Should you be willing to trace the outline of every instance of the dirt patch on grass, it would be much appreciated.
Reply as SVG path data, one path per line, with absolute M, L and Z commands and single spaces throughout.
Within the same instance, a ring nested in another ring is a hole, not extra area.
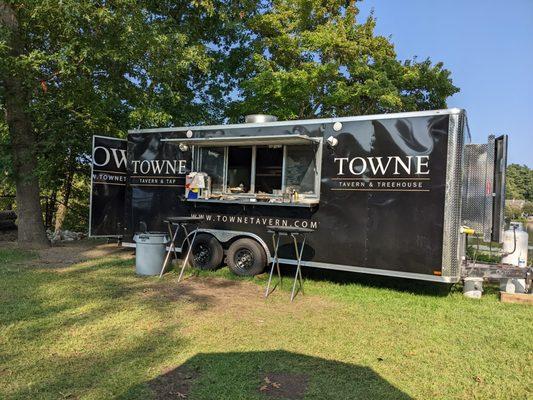
M 89 240 L 82 240 L 78 241 L 57 243 L 52 246 L 41 249 L 35 250 L 37 257 L 23 262 L 24 265 L 30 267 L 64 267 L 84 261 L 97 258 L 112 256 L 117 256 L 121 258 L 133 258 L 132 249 L 120 247 L 115 243 L 102 243 L 101 241 Z M 1 242 L 0 248 L 9 249 L 18 249 L 17 242 Z
M 166 400 L 187 399 L 192 387 L 200 375 L 199 371 L 183 365 L 166 371 L 147 383 L 152 393 L 152 400 Z M 272 398 L 279 399 L 296 400 L 303 399 L 308 388 L 309 378 L 307 374 L 299 374 L 274 372 L 261 375 L 262 381 L 261 385 L 258 389 L 259 393 Z
M 273 398 L 279 398 L 293 400 L 301 399 L 304 397 L 308 387 L 309 377 L 304 374 L 280 373 L 267 373 L 262 378 L 262 385 L 258 388 L 259 392 Z
M 300 295 L 295 298 L 294 302 L 290 303 L 290 293 L 278 289 L 265 300 L 264 293 L 264 287 L 253 282 L 234 280 L 216 277 L 201 277 L 191 276 L 180 282 L 170 275 L 166 275 L 164 279 L 148 285 L 142 290 L 142 296 L 148 299 L 162 303 L 175 302 L 185 303 L 193 308 L 195 312 L 201 312 L 217 314 L 222 313 L 236 320 L 252 320 L 259 326 L 266 321 L 256 317 L 259 311 L 270 311 L 274 302 L 277 312 L 285 311 L 292 313 L 310 307 L 318 307 L 327 308 L 330 304 L 327 300 L 316 296 Z
M 230 295 L 248 294 L 257 292 L 257 286 L 247 282 L 227 280 L 228 279 L 209 277 L 190 277 L 180 282 L 177 281 L 177 278 L 166 275 L 164 279 L 151 285 L 144 290 L 144 296 L 154 299 L 166 301 L 179 301 L 203 303 L 211 303 L 215 300 L 221 298 L 226 298 Z
M 198 372 L 190 368 L 182 366 L 167 371 L 149 382 L 148 385 L 152 391 L 154 400 L 167 400 L 186 399 L 195 380 L 199 376 Z
M 77 242 L 58 245 L 38 251 L 40 261 L 50 264 L 65 264 L 65 265 L 77 263 L 88 260 L 98 258 L 113 256 L 125 259 L 133 258 L 133 254 L 132 249 L 120 247 L 115 243 L 105 244 L 98 244 L 90 243 L 90 241 L 81 241 Z
M 277 288 L 266 300 L 264 296 L 264 287 L 253 282 L 234 280 L 216 277 L 203 277 L 195 276 L 191 269 L 187 268 L 184 278 L 181 282 L 177 282 L 179 265 L 171 272 L 166 274 L 161 280 L 150 277 L 139 277 L 137 283 L 130 287 L 124 287 L 119 294 L 131 294 L 163 305 L 173 301 L 190 305 L 195 311 L 230 312 L 231 316 L 240 320 L 247 318 L 258 307 L 267 310 L 274 303 L 281 308 L 294 311 L 311 304 L 315 306 L 324 306 L 329 302 L 319 297 L 298 295 L 293 303 L 290 302 L 290 293 Z M 65 269 L 74 264 L 93 259 L 108 257 L 131 260 L 132 266 L 132 276 L 134 272 L 134 254 L 133 249 L 120 247 L 115 243 L 108 244 L 93 240 L 82 240 L 80 241 L 60 243 L 45 249 L 35 250 L 37 256 L 32 259 L 22 261 L 16 264 L 23 267 Z M 0 248 L 17 248 L 16 243 L 1 243 Z M 292 284 L 292 279 L 284 279 L 284 287 L 288 288 Z M 258 319 L 256 324 L 260 325 L 263 321 Z

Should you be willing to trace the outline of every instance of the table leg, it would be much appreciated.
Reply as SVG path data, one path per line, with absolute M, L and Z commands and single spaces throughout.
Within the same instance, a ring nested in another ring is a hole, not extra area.
M 180 281 L 184 272 L 184 270 L 188 262 L 190 254 L 192 253 L 192 249 L 196 236 L 198 232 L 198 229 L 195 230 L 193 236 L 192 241 L 189 240 L 189 235 L 184 225 L 183 228 L 185 231 L 186 238 L 188 245 L 188 249 L 187 254 L 182 266 L 180 274 L 178 278 L 178 282 Z
M 276 256 L 277 263 L 276 261 L 277 270 L 280 286 L 281 289 L 282 285 L 282 276 L 280 270 L 279 259 L 279 255 L 277 258 Z M 278 238 L 278 248 L 279 246 L 279 236 Z
M 304 234 L 299 256 L 299 270 L 298 268 L 299 274 L 300 284 L 302 295 L 304 294 L 304 288 L 302 275 L 301 268 L 301 263 L 304 249 L 306 240 L 306 238 L 305 234 Z
M 292 290 L 291 295 L 291 303 L 295 296 L 296 283 L 299 282 L 299 291 L 300 289 L 304 295 L 303 284 L 303 280 L 301 272 L 301 260 L 305 244 L 305 236 L 304 234 L 302 243 L 300 251 L 298 248 L 297 240 L 294 234 L 291 234 L 294 243 L 297 260 L 297 267 Z
M 270 293 L 270 286 L 273 274 L 275 264 L 276 266 L 277 264 L 278 277 L 279 275 L 280 283 L 281 286 L 281 276 L 279 266 L 278 250 L 280 239 L 280 235 L 275 233 L 273 235 L 273 244 L 275 251 L 268 282 L 265 294 L 265 299 Z
M 167 226 L 169 233 L 169 237 L 171 238 L 173 237 L 172 228 L 172 223 L 169 221 L 167 221 Z M 177 260 L 178 260 L 178 254 L 177 256 L 176 246 L 174 246 L 174 252 L 173 250 L 174 255 L 174 259 Z M 178 227 L 177 229 L 179 229 Z
M 177 237 L 177 235 L 179 231 L 179 224 L 174 234 L 171 239 L 170 247 L 168 251 L 167 252 L 159 277 L 161 278 L 164 272 L 169 259 L 172 252 L 175 251 L 175 241 Z

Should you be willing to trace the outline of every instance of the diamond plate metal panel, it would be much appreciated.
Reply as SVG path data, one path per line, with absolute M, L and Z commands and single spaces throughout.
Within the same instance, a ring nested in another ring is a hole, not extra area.
M 464 173 L 463 202 L 462 215 L 464 224 L 474 229 L 478 232 L 483 232 L 484 228 L 485 202 L 485 197 L 486 187 L 485 189 L 487 162 L 487 144 L 466 144 L 464 152 L 465 162 Z
M 472 228 L 477 232 L 482 235 L 485 241 L 490 241 L 492 230 L 493 192 L 494 160 L 494 136 L 490 136 L 488 144 L 469 144 L 465 145 L 464 156 L 463 189 L 462 204 L 462 224 Z
M 446 189 L 444 219 L 443 251 L 442 256 L 442 276 L 456 278 L 460 278 L 460 261 L 459 246 L 461 214 L 461 203 L 463 154 L 464 140 L 464 132 L 465 116 L 463 112 L 456 114 L 451 114 L 450 118 L 448 134 L 448 151 L 446 175 Z

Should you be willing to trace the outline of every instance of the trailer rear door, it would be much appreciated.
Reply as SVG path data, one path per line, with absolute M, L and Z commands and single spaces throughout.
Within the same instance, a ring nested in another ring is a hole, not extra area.
M 127 141 L 123 139 L 93 135 L 91 184 L 89 236 L 94 237 L 122 237 L 124 229 L 124 216 L 125 192 L 127 181 Z
M 492 241 L 497 242 L 501 242 L 503 239 L 504 219 L 505 197 L 506 193 L 505 182 L 505 176 L 507 164 L 507 145 L 508 139 L 507 135 L 503 135 L 495 139 L 494 152 L 495 150 L 494 164 L 493 193 L 494 193 L 492 217 Z
M 492 134 L 486 144 L 465 144 L 462 207 L 462 223 L 472 228 L 481 235 L 485 241 L 501 242 L 504 220 L 503 214 L 505 201 L 505 172 L 507 161 L 507 135 L 496 138 Z

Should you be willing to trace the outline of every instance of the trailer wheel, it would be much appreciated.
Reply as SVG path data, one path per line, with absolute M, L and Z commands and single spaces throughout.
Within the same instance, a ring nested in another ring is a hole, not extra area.
M 211 235 L 203 233 L 198 233 L 195 239 L 192 250 L 192 263 L 194 267 L 203 270 L 210 270 L 218 268 L 221 264 L 223 260 L 223 248 L 219 241 Z
M 226 261 L 230 269 L 236 274 L 242 276 L 253 276 L 262 273 L 266 265 L 266 255 L 262 246 L 255 240 L 247 238 L 243 238 L 234 242 L 229 248 L 227 254 Z

